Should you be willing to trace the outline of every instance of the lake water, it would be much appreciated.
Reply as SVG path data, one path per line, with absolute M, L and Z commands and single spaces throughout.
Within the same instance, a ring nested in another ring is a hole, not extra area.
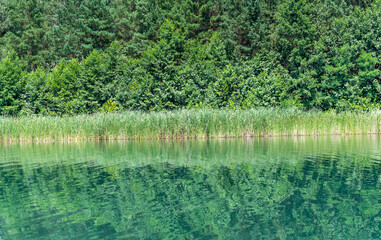
M 237 139 L 173 141 L 149 141 L 86 143 L 18 144 L 0 145 L 0 239 L 381 239 L 381 140 L 380 136 L 338 136 L 334 137 L 313 137 L 254 139 Z

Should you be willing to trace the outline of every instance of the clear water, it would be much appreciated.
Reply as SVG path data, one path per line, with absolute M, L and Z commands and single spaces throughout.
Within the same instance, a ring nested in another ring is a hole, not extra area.
M 0 146 L 0 239 L 381 239 L 381 138 L 377 136 L 345 137 L 239 139 L 173 142 L 138 142 L 94 143 L 14 144 Z

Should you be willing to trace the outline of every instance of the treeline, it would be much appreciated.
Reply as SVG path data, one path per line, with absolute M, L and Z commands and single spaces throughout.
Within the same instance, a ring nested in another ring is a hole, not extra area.
M 333 0 L 264 0 L 228 1 L 206 0 L 202 1 L 142 0 L 0 0 L 0 115 L 13 115 L 47 114 L 52 115 L 72 114 L 119 110 L 168 110 L 186 108 L 215 108 L 296 107 L 306 109 L 367 110 L 381 107 L 381 1 Z

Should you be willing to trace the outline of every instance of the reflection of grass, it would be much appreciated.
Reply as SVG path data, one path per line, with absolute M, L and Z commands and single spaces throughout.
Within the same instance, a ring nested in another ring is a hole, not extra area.
M 363 166 L 355 154 L 350 153 L 345 149 L 360 142 L 360 147 L 367 146 L 371 137 L 336 137 L 345 140 L 345 144 L 338 146 L 323 137 L 318 139 L 319 144 L 312 145 L 320 148 L 325 141 L 327 147 L 336 148 L 341 155 L 334 154 L 318 149 L 315 153 L 328 153 L 312 160 L 290 155 L 275 157 L 274 153 L 277 149 L 295 154 L 295 150 L 286 146 L 294 146 L 292 138 L 272 138 L 261 141 L 253 140 L 186 141 L 193 153 L 200 153 L 200 162 L 194 165 L 185 164 L 190 151 L 183 151 L 184 145 L 177 142 L 163 141 L 154 143 L 149 141 L 139 142 L 103 143 L 37 144 L 14 145 L 3 149 L 12 153 L 0 155 L 14 157 L 20 164 L 11 164 L 1 170 L 0 179 L 3 183 L 0 202 L 0 216 L 4 221 L 3 228 L 11 239 L 21 236 L 55 239 L 103 238 L 95 234 L 116 234 L 115 238 L 123 233 L 126 237 L 165 239 L 172 235 L 176 239 L 190 239 L 195 237 L 189 233 L 199 232 L 199 236 L 206 235 L 221 239 L 236 239 L 244 228 L 244 237 L 255 239 L 265 236 L 272 239 L 276 232 L 283 239 L 323 239 L 327 236 L 341 235 L 354 240 L 358 235 L 362 240 L 381 231 L 377 215 L 380 211 L 378 175 L 379 164 Z M 22 146 L 30 150 L 41 151 L 38 155 L 50 159 L 54 156 L 75 161 L 66 163 L 61 161 L 47 165 L 43 164 L 25 165 L 21 171 L 22 158 L 30 159 L 31 153 L 22 157 L 15 153 L 26 150 L 15 146 Z M 184 154 L 179 165 L 161 164 L 175 159 L 178 154 Z M 123 164 L 128 159 L 144 163 L 137 166 Z M 252 161 L 261 149 L 266 157 Z M 303 150 L 311 148 L 310 144 L 301 144 Z M 120 163 L 114 162 L 115 156 L 120 154 Z M 248 142 L 255 143 L 253 148 L 247 148 Z M 104 159 L 104 164 L 92 161 Z M 305 139 L 313 144 L 314 138 Z M 220 159 L 226 159 L 225 164 L 221 164 Z M 78 159 L 82 159 L 83 163 L 78 165 Z
M 137 141 L 119 141 L 52 143 L 24 143 L 0 144 L 0 165 L 19 161 L 28 166 L 39 164 L 46 164 L 50 166 L 59 163 L 82 164 L 90 160 L 96 165 L 113 166 L 108 172 L 113 175 L 114 165 L 121 164 L 133 167 L 162 163 L 178 166 L 202 166 L 202 168 L 212 168 L 216 165 L 227 165 L 245 163 L 254 163 L 258 166 L 280 163 L 292 166 L 299 165 L 305 156 L 313 162 L 320 162 L 319 157 L 328 154 L 332 156 L 338 156 L 344 153 L 356 156 L 347 158 L 339 162 L 340 167 L 346 168 L 355 164 L 365 168 L 379 163 L 378 158 L 381 152 L 381 136 L 343 136 L 302 137 L 245 138 L 234 139 L 230 138 L 188 140 L 170 141 L 153 140 Z M 26 169 L 33 169 L 32 167 Z
M 259 109 L 255 110 L 186 110 L 167 112 L 154 112 L 150 113 L 138 112 L 129 112 L 88 115 L 57 117 L 32 117 L 10 118 L 0 118 L 0 141 L 63 141 L 129 139 L 207 138 L 216 137 L 233 137 L 274 136 L 356 134 L 379 133 L 381 112 L 359 113 L 338 113 L 330 112 L 326 113 L 313 111 L 305 112 L 294 109 Z

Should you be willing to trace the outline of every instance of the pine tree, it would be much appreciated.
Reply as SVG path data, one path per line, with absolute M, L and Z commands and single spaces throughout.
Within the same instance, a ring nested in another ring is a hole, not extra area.
M 8 5 L 8 10 L 9 26 L 7 32 L 2 39 L 2 42 L 7 45 L 7 48 L 14 48 L 20 57 L 24 58 L 32 70 L 37 66 L 45 64 L 44 50 L 47 49 L 47 43 L 45 40 L 45 35 L 49 28 L 46 25 L 46 18 L 47 16 L 44 12 L 44 7 L 45 1 L 31 0 L 9 0 Z
M 115 20 L 117 28 L 117 33 L 121 39 L 124 39 L 128 41 L 127 46 L 127 53 L 132 56 L 139 56 L 150 46 L 150 41 L 158 40 L 157 31 L 166 18 L 165 15 L 165 8 L 160 8 L 160 4 L 167 4 L 170 2 L 168 1 L 135 0 L 117 0 L 117 3 L 121 3 L 121 5 L 115 8 L 116 16 Z
M 9 25 L 8 7 L 8 0 L 0 0 L 0 38 L 7 32 Z
M 91 53 L 95 49 L 103 49 L 109 46 L 114 39 L 114 26 L 112 14 L 112 10 L 109 0 L 91 0 L 87 1 L 71 0 L 66 0 L 65 2 L 61 3 L 57 11 L 58 19 L 58 25 L 53 28 L 55 48 L 60 57 L 67 58 L 67 59 L 74 58 L 82 59 Z

